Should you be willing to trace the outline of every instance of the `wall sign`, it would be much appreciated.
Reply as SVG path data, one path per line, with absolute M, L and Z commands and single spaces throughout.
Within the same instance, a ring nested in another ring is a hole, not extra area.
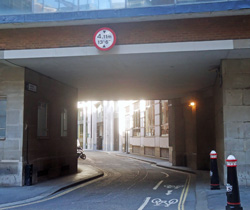
M 26 82 L 25 85 L 25 89 L 32 92 L 37 92 L 37 85 L 36 85 Z
M 106 27 L 102 28 L 101 28 L 95 32 L 93 39 L 94 45 L 95 43 L 96 48 L 102 51 L 106 51 L 112 49 L 116 42 L 116 36 L 115 32 L 111 29 Z

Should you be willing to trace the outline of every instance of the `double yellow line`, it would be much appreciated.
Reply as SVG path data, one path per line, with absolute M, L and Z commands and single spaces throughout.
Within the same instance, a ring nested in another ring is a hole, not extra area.
M 55 196 L 53 196 L 39 200 L 27 203 L 14 205 L 13 206 L 9 206 L 0 208 L 0 210 L 4 210 L 11 209 L 15 208 L 22 207 L 30 205 L 37 204 L 54 199 L 60 197 L 73 191 L 86 186 L 98 181 L 99 181 L 100 178 L 93 180 L 79 185 L 71 188 L 69 189 L 54 195 Z M 105 172 L 103 177 L 106 177 L 107 176 Z
M 186 199 L 189 189 L 191 177 L 190 173 L 187 177 L 184 187 L 181 194 L 178 206 L 178 210 L 184 210 L 184 204 L 186 200 Z

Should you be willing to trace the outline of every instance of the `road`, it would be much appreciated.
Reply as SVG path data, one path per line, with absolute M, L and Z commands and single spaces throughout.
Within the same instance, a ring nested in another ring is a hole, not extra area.
M 88 210 L 159 210 L 163 209 L 176 210 L 195 210 L 195 195 L 193 186 L 194 182 L 191 174 L 160 168 L 145 162 L 123 157 L 113 154 L 109 154 L 102 152 L 88 152 L 86 161 L 80 160 L 78 164 L 90 164 L 99 168 L 105 172 L 104 177 L 98 179 L 54 195 L 46 199 L 37 202 L 31 205 L 16 208 L 14 209 L 33 210 L 48 210 L 46 209 L 61 210 L 81 209 Z

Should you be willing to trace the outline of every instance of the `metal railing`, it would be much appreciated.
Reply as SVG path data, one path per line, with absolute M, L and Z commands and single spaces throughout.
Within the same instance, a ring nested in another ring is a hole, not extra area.
M 219 2 L 234 1 L 238 0 L 0 0 L 0 15 L 32 14 L 37 13 L 47 13 L 66 12 L 83 11 L 98 10 L 113 9 L 136 8 L 141 7 L 164 6 L 172 5 L 191 4 L 198 4 L 212 2 Z

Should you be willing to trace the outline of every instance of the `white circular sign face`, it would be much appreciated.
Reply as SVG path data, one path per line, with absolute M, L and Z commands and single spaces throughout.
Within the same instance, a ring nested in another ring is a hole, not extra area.
M 96 47 L 100 50 L 105 51 L 109 50 L 115 45 L 116 41 L 116 35 L 112 29 L 108 28 L 100 28 L 94 35 L 93 40 Z

